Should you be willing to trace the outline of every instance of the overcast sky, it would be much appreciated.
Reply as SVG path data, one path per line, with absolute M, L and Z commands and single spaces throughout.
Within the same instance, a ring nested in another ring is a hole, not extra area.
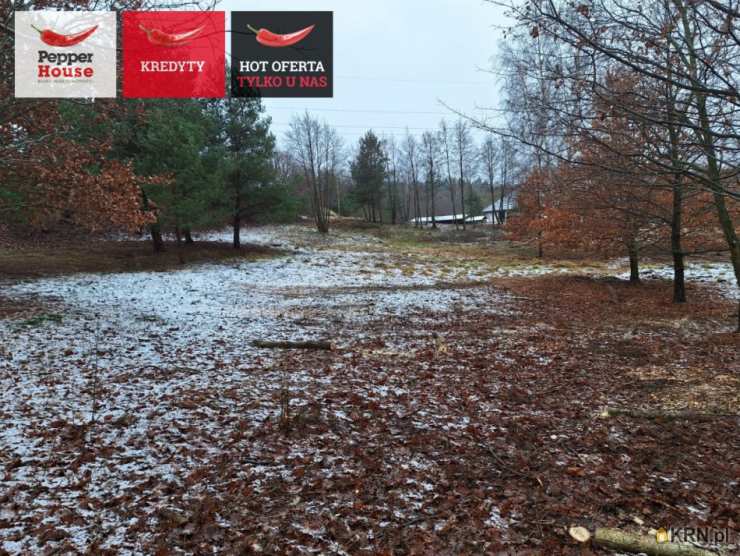
M 473 113 L 477 106 L 492 106 L 496 104 L 498 87 L 494 76 L 480 70 L 489 68 L 501 34 L 499 27 L 509 24 L 501 8 L 482 0 L 375 0 L 360 2 L 349 0 L 225 0 L 216 8 L 227 11 L 293 10 L 334 11 L 334 99 L 269 99 L 265 101 L 268 112 L 273 118 L 275 134 L 280 138 L 294 114 L 308 110 L 336 127 L 348 143 L 353 143 L 370 127 L 380 134 L 402 136 L 407 125 L 414 134 L 436 127 L 441 117 L 455 118 L 440 104 L 440 100 L 465 112 Z

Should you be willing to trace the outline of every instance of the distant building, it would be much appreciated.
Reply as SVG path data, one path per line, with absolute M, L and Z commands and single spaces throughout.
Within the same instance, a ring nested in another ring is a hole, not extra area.
M 463 214 L 457 214 L 455 215 L 446 215 L 431 217 L 423 217 L 412 219 L 410 223 L 415 224 L 419 224 L 423 226 L 431 226 L 434 222 L 438 225 L 447 225 L 462 224 L 463 220 Z M 465 224 L 474 224 L 483 223 L 486 221 L 485 216 L 476 216 L 478 217 L 465 216 Z
M 516 196 L 512 193 L 504 197 L 502 205 L 500 198 L 493 204 L 487 206 L 482 210 L 486 224 L 505 223 L 508 217 L 510 212 L 516 209 Z
M 516 209 L 516 196 L 513 192 L 504 197 L 503 204 L 501 206 L 501 200 L 497 199 L 495 204 L 489 205 L 482 210 L 482 215 L 473 217 L 465 215 L 465 224 L 497 224 L 504 223 L 507 219 L 510 212 Z M 461 225 L 463 222 L 463 214 L 455 214 L 453 215 L 442 215 L 433 217 L 422 217 L 411 219 L 409 223 L 425 226 L 431 226 L 434 222 L 438 225 Z

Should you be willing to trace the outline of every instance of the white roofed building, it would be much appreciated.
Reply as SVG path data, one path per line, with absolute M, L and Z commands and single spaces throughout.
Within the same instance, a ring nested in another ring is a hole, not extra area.
M 501 199 L 497 199 L 495 203 L 487 206 L 482 211 L 487 224 L 504 224 L 510 212 L 516 209 L 516 197 L 514 193 L 510 193 L 509 195 L 505 196 L 502 204 Z

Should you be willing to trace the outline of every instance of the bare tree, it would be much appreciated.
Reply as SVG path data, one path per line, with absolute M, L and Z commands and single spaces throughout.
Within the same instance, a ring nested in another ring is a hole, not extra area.
M 489 134 L 481 144 L 480 156 L 484 173 L 489 187 L 491 202 L 491 225 L 496 224 L 496 213 L 495 206 L 496 202 L 495 191 L 495 178 L 498 154 L 495 136 Z
M 336 204 L 338 212 L 340 211 L 341 201 L 341 194 L 342 170 L 345 165 L 347 156 L 343 141 L 335 129 L 325 123 L 322 128 L 322 141 L 321 145 L 324 157 L 324 167 L 323 178 L 327 195 L 327 205 L 331 208 L 331 195 L 334 191 L 336 195 Z
M 428 186 L 429 196 L 431 203 L 431 214 L 432 228 L 437 229 L 436 218 L 436 185 L 437 177 L 435 167 L 439 154 L 438 143 L 437 138 L 434 133 L 427 131 L 422 136 L 422 143 L 424 151 L 426 170 L 426 181 Z
M 328 233 L 330 217 L 330 193 L 332 184 L 336 183 L 337 171 L 342 159 L 342 149 L 341 140 L 334 129 L 316 119 L 307 112 L 303 115 L 295 117 L 291 123 L 287 136 L 291 154 L 301 168 L 311 196 L 311 206 L 318 231 L 322 233 Z
M 470 123 L 463 119 L 459 119 L 455 124 L 453 131 L 453 151 L 455 155 L 458 171 L 459 187 L 461 204 L 462 226 L 464 231 L 466 228 L 465 188 L 466 178 L 471 168 L 474 157 L 474 146 L 471 133 Z
M 415 226 L 420 226 L 422 221 L 421 216 L 420 194 L 419 187 L 419 177 L 420 155 L 417 139 L 407 131 L 404 141 L 403 150 L 405 169 L 408 180 L 412 187 L 411 192 L 411 201 L 413 208 L 413 214 Z
M 500 159 L 499 163 L 500 171 L 500 181 L 499 204 L 498 218 L 500 223 L 504 224 L 506 220 L 507 207 L 512 204 L 514 196 L 514 188 L 513 181 L 515 166 L 515 154 L 513 142 L 508 138 L 502 137 L 500 141 Z
M 456 185 L 453 176 L 452 151 L 451 146 L 451 131 L 447 124 L 446 120 L 442 119 L 439 125 L 438 136 L 447 177 L 447 186 L 449 191 L 452 208 L 453 217 L 457 215 L 456 200 Z M 457 228 L 457 221 L 455 217 L 455 225 Z
M 543 2 L 510 2 L 511 13 L 520 21 L 516 54 L 521 61 L 545 44 L 550 51 L 541 64 L 520 63 L 516 73 L 542 88 L 539 92 L 519 87 L 516 96 L 531 104 L 519 107 L 532 118 L 547 114 L 545 133 L 556 128 L 561 134 L 561 143 L 538 143 L 524 134 L 510 133 L 528 147 L 568 164 L 581 164 L 578 153 L 567 148 L 576 142 L 570 139 L 585 136 L 597 143 L 600 139 L 592 124 L 612 117 L 613 112 L 631 119 L 646 144 L 637 167 L 636 187 L 670 191 L 674 207 L 667 216 L 656 211 L 654 217 L 670 227 L 674 260 L 674 301 L 683 301 L 683 258 L 686 253 L 681 241 L 682 209 L 688 186 L 710 193 L 738 284 L 740 288 L 740 242 L 737 231 L 738 182 L 740 155 L 737 126 L 740 113 L 740 44 L 734 23 L 738 9 L 722 2 L 692 2 L 685 0 L 663 0 L 642 5 L 601 0 L 582 4 L 550 0 Z M 637 84 L 629 95 L 617 95 L 608 76 L 622 73 L 636 77 Z M 616 173 L 627 171 L 623 168 L 613 168 Z M 737 323 L 740 329 L 740 304 Z
M 389 206 L 391 223 L 394 225 L 398 224 L 399 208 L 399 163 L 400 153 L 394 137 L 391 136 L 383 140 L 383 144 L 386 155 L 386 176 L 387 194 Z

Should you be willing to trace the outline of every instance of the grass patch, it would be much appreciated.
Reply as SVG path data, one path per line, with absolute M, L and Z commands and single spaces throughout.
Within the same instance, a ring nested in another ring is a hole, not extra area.
M 40 327 L 49 324 L 60 324 L 63 320 L 63 316 L 55 313 L 42 313 L 33 316 L 18 323 L 18 328 L 31 328 Z

